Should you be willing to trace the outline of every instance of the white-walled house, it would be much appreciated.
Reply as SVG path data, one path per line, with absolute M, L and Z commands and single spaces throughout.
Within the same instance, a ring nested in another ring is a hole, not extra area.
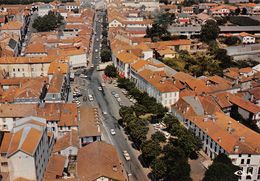
M 5 165 L 8 169 L 9 179 L 14 180 L 20 178 L 31 180 L 36 180 L 40 181 L 43 179 L 43 175 L 49 159 L 52 148 L 53 142 L 53 137 L 50 137 L 50 134 L 47 133 L 46 120 L 41 118 L 35 117 L 27 117 L 16 121 L 15 125 L 10 133 L 6 133 L 10 136 L 5 136 L 1 146 L 1 156 L 6 158 L 7 162 L 1 162 L 1 166 Z
M 170 106 L 178 101 L 179 97 L 179 89 L 174 85 L 174 81 L 167 79 L 164 71 L 154 71 L 147 69 L 140 71 L 136 76 L 136 86 L 139 90 L 147 92 L 149 96 L 154 97 L 158 103 L 160 103 L 165 107 L 169 108 L 170 110 Z
M 32 77 L 47 76 L 48 74 L 49 67 L 51 62 L 56 60 L 60 61 L 65 59 L 59 56 L 47 56 L 45 57 L 1 57 L 0 60 L 0 69 L 4 70 L 8 75 L 10 77 Z
M 244 32 L 243 32 L 239 34 L 238 37 L 241 41 L 243 44 L 251 44 L 255 43 L 255 39 L 256 40 L 254 35 Z
M 260 142 L 257 140 L 260 140 L 260 135 L 233 119 L 221 112 L 217 112 L 213 115 L 199 116 L 185 116 L 181 113 L 182 109 L 177 113 L 176 111 L 174 115 L 178 114 L 182 115 L 182 119 L 178 118 L 184 124 L 186 128 L 192 130 L 197 137 L 201 140 L 203 145 L 202 148 L 207 155 L 211 158 L 214 159 L 218 154 L 223 153 L 227 155 L 231 158 L 233 164 L 238 166 L 241 168 L 242 174 L 239 178 L 239 180 L 259 180 L 260 178 L 259 172 L 260 154 Z
M 135 62 L 139 60 L 139 58 L 133 54 L 131 53 L 125 52 L 121 52 L 114 56 L 113 61 L 113 63 L 118 72 L 120 76 L 127 78 L 129 78 L 130 74 L 130 65 Z
M 57 140 L 55 144 L 53 149 L 53 153 L 58 154 L 59 154 L 66 157 L 65 166 L 66 169 L 70 160 L 76 160 L 77 154 L 80 147 L 79 142 L 78 132 L 77 130 L 73 130 L 70 132 L 68 132 L 63 135 L 63 136 L 58 139 Z
M 36 105 L 34 104 L 1 104 L 0 107 L 0 113 L 1 111 L 0 118 L 0 131 L 10 132 L 13 128 L 15 122 L 21 118 L 33 115 L 36 115 Z
M 37 6 L 38 10 L 38 16 L 43 17 L 43 16 L 48 14 L 50 10 L 51 11 L 53 8 L 51 5 L 47 4 L 40 4 Z

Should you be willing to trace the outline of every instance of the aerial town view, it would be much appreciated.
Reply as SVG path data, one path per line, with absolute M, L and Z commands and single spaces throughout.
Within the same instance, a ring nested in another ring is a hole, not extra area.
M 0 0 L 0 181 L 192 181 L 260 181 L 260 0 Z

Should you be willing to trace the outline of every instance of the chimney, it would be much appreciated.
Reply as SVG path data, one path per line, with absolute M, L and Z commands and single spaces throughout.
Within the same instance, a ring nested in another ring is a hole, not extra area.
M 27 87 L 26 92 L 26 96 L 29 97 L 29 89 Z
M 112 167 L 113 171 L 117 172 L 115 171 L 117 171 L 117 166 L 115 165 L 113 165 L 113 169 Z
M 239 138 L 240 143 L 241 142 L 245 142 L 245 138 L 246 137 L 242 136 L 240 137 Z
M 239 150 L 239 146 L 234 146 L 234 152 L 238 152 Z
M 218 136 L 217 142 L 221 142 L 221 138 L 219 137 Z
M 233 127 L 229 126 L 228 125 L 227 130 L 230 134 L 232 132 L 232 128 Z

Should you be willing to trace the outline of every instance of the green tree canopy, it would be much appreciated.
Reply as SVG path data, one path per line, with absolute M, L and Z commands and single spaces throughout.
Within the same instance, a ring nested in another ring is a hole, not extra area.
M 220 30 L 220 29 L 217 24 L 216 21 L 212 20 L 208 20 L 207 19 L 206 24 L 202 25 L 201 32 L 201 40 L 208 43 L 209 42 L 213 40 L 216 40 L 217 36 L 218 37 Z
M 106 76 L 111 77 L 117 77 L 117 72 L 116 68 L 112 65 L 108 65 L 105 69 L 104 72 Z
M 155 176 L 156 180 L 160 180 L 164 178 L 167 174 L 167 166 L 165 160 L 162 158 L 158 158 L 160 159 L 156 159 L 151 163 L 152 173 Z
M 237 166 L 233 165 L 230 159 L 230 158 L 226 157 L 228 156 L 224 154 L 220 154 L 214 159 L 213 163 L 208 169 L 205 173 L 205 175 L 203 179 L 203 181 L 237 181 L 238 179 L 238 178 L 234 173 L 241 169 Z
M 145 140 L 146 142 L 146 136 L 148 131 L 148 127 L 146 127 L 145 123 L 141 120 L 137 120 L 133 121 L 130 121 L 129 125 L 128 123 L 128 127 L 131 137 L 132 137 L 134 142 L 138 145 L 141 145 Z
M 237 36 L 229 36 L 231 37 L 227 37 L 224 41 L 225 44 L 230 46 L 233 45 L 239 44 L 241 41 Z
M 102 48 L 101 55 L 101 59 L 103 62 L 107 62 L 111 60 L 111 50 L 108 48 L 104 48 L 103 50 Z
M 155 160 L 158 155 L 160 154 L 161 150 L 161 148 L 159 144 L 158 143 L 158 142 L 151 140 L 147 140 L 149 141 L 146 141 L 141 145 L 142 157 L 144 160 L 146 164 L 150 165 L 151 162 Z
M 42 32 L 51 31 L 56 29 L 61 25 L 63 24 L 63 18 L 59 13 L 55 13 L 51 11 L 50 10 L 48 14 L 43 16 L 44 17 L 39 17 L 35 19 L 32 25 L 32 27 L 36 29 L 38 32 Z
M 161 142 L 166 142 L 166 138 L 162 132 L 158 131 L 154 133 L 154 135 L 153 133 L 151 137 L 153 141 L 160 143 Z

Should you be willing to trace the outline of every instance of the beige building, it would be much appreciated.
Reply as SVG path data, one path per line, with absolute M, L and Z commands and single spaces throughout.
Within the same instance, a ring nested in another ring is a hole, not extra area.
M 1 172 L 3 170 L 7 171 L 10 180 L 14 180 L 20 178 L 24 178 L 24 179 L 41 181 L 48 162 L 51 151 L 54 141 L 53 134 L 48 134 L 46 124 L 46 120 L 38 117 L 27 117 L 16 121 L 15 125 L 11 132 L 5 134 L 1 147 Z
M 0 57 L 0 69 L 1 69 L 5 72 L 6 72 L 9 77 L 30 77 L 47 76 L 50 64 L 52 62 L 56 60 L 62 60 L 66 59 L 64 57 L 56 56 L 49 56 L 45 57 Z

